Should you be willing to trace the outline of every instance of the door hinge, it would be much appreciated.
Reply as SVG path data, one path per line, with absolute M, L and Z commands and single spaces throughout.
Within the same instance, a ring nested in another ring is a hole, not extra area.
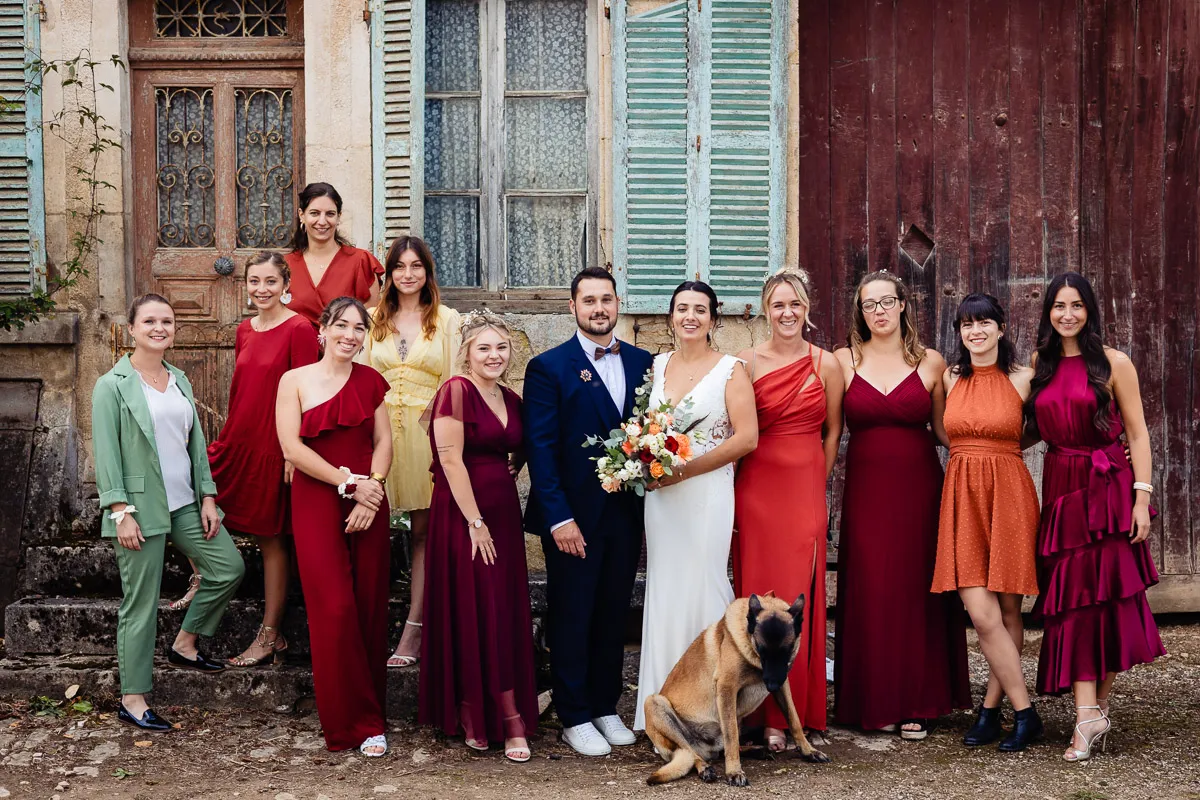
M 36 12 L 40 21 L 47 21 L 48 16 L 45 3 L 40 1 L 31 3 L 31 11 Z
M 611 7 L 610 3 L 606 2 L 604 6 L 604 14 L 606 19 L 611 19 Z
M 363 21 L 369 24 L 371 20 L 370 0 L 364 0 L 363 10 L 362 15 Z

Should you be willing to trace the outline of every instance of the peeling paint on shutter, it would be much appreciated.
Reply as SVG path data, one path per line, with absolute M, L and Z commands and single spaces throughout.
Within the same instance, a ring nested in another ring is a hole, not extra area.
M 613 6 L 614 114 L 614 269 L 627 311 L 662 314 L 672 289 L 684 278 L 698 275 L 715 287 L 726 313 L 739 313 L 748 305 L 754 310 L 765 277 L 785 265 L 786 164 L 788 4 L 761 0 L 715 0 L 702 4 L 673 3 L 627 19 L 625 1 Z
M 373 235 L 375 252 L 381 259 L 394 238 L 417 228 L 414 212 L 420 194 L 413 185 L 413 176 L 419 172 L 416 155 L 421 149 L 414 146 L 413 85 L 420 81 L 420 49 L 414 35 L 414 19 L 423 18 L 423 0 L 372 0 L 372 144 L 374 173 L 373 190 Z
M 687 4 L 677 1 L 627 20 L 624 2 L 614 5 L 613 67 L 614 71 L 614 270 L 627 312 L 662 312 L 673 288 L 685 277 L 688 253 L 688 174 L 690 153 L 688 145 Z
M 40 95 L 25 93 L 26 69 L 38 47 L 39 23 L 36 14 L 27 12 L 24 0 L 0 0 L 0 96 L 6 101 L 5 110 L 0 111 L 0 297 L 26 295 L 33 290 L 45 288 L 45 225 L 40 118 L 41 110 Z

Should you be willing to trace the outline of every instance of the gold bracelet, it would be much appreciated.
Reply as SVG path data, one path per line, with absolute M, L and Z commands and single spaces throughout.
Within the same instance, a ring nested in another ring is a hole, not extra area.
M 385 484 L 385 476 L 382 474 L 377 472 L 373 472 L 369 474 L 369 478 L 378 482 L 382 485 Z

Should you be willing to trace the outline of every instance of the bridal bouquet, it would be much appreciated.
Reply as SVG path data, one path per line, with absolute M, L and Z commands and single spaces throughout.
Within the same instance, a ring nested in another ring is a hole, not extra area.
M 692 444 L 702 442 L 703 433 L 693 430 L 700 421 L 688 422 L 691 400 L 687 398 L 676 408 L 665 402 L 654 408 L 649 408 L 652 374 L 647 372 L 645 383 L 635 390 L 635 402 L 632 417 L 610 432 L 607 440 L 596 436 L 588 437 L 583 446 L 587 447 L 602 444 L 604 455 L 593 458 L 597 465 L 597 474 L 605 491 L 610 493 L 622 490 L 632 490 L 639 496 L 644 496 L 648 484 L 673 473 L 673 469 L 686 463 L 693 457 Z

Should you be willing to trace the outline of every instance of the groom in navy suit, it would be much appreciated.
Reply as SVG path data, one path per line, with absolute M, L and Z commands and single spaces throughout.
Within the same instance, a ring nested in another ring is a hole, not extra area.
M 604 438 L 632 413 L 634 393 L 653 363 L 650 353 L 616 339 L 612 332 L 617 322 L 618 300 L 614 277 L 602 268 L 584 269 L 572 282 L 570 307 L 579 331 L 566 342 L 530 360 L 525 374 L 523 412 L 531 490 L 526 512 L 526 529 L 542 537 L 548 584 L 547 635 L 556 710 L 564 728 L 562 739 L 583 755 L 606 755 L 613 745 L 633 744 L 636 738 L 615 713 L 622 688 L 623 635 L 641 547 L 643 528 L 643 502 L 633 492 L 606 493 L 601 486 L 592 457 L 603 455 L 601 446 L 584 447 L 588 436 Z

